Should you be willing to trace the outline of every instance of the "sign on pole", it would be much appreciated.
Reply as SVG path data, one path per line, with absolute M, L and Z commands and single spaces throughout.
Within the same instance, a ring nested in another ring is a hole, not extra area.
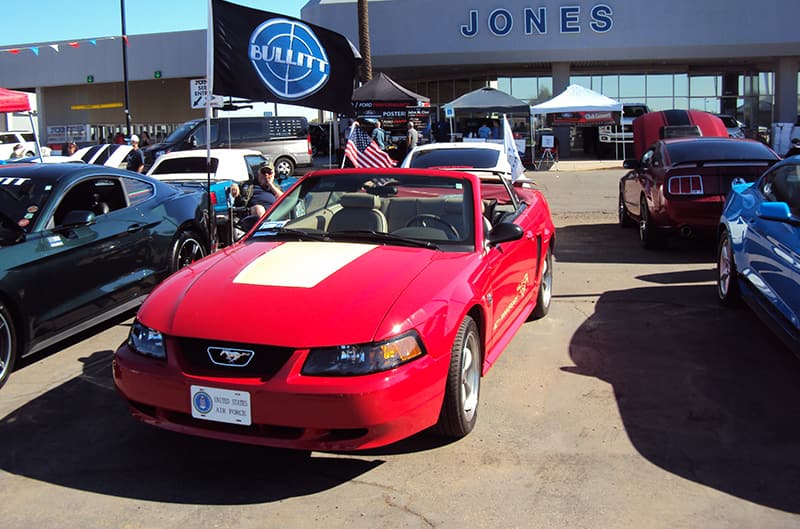
M 193 109 L 205 108 L 207 99 L 209 97 L 208 90 L 208 84 L 206 79 L 192 79 L 190 82 L 190 104 Z M 211 95 L 210 106 L 215 107 L 222 107 L 224 103 L 223 97 L 219 96 Z
M 450 106 L 444 106 L 444 111 L 446 119 L 447 118 L 453 118 L 454 116 L 454 108 Z

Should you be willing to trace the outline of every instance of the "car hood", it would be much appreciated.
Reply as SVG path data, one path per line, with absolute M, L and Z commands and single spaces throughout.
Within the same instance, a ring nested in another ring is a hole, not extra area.
M 297 348 L 367 342 L 372 341 L 378 328 L 400 295 L 440 252 L 425 249 L 332 242 L 255 242 L 235 246 L 194 264 L 167 279 L 147 300 L 138 315 L 142 323 L 173 336 L 186 336 L 244 343 L 262 343 Z

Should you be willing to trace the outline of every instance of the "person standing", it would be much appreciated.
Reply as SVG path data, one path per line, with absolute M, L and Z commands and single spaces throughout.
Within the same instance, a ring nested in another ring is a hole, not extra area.
M 140 142 L 139 146 L 142 148 L 146 147 L 150 145 L 151 145 L 151 140 L 148 132 L 144 130 L 141 134 Z
M 800 138 L 792 138 L 791 142 L 791 146 L 783 158 L 788 158 L 788 157 L 800 154 Z
M 139 173 L 143 173 L 145 163 L 143 151 L 139 147 L 139 137 L 135 134 L 130 137 L 129 142 L 132 148 L 132 149 L 126 158 L 126 169 Z
M 371 136 L 381 150 L 386 150 L 386 131 L 382 128 L 382 124 L 380 120 L 378 120 L 372 132 Z
M 408 122 L 407 145 L 408 152 L 412 149 L 417 146 L 419 136 L 417 131 L 413 122 L 409 120 Z
M 488 139 L 490 138 L 492 134 L 492 130 L 485 121 L 478 130 L 478 137 L 484 139 Z

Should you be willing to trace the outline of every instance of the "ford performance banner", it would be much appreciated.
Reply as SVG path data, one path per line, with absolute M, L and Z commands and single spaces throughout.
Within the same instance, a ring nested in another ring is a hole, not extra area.
M 213 94 L 238 97 L 256 101 L 285 103 L 328 110 L 353 116 L 352 94 L 360 58 L 357 51 L 343 35 L 290 17 L 249 8 L 221 0 L 212 0 L 213 36 Z

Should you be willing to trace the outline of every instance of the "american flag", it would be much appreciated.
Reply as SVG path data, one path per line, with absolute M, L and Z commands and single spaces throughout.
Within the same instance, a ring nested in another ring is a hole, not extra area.
M 353 125 L 349 134 L 345 149 L 345 156 L 353 163 L 354 167 L 393 167 L 396 163 L 387 153 L 380 149 L 377 143 L 359 126 Z

